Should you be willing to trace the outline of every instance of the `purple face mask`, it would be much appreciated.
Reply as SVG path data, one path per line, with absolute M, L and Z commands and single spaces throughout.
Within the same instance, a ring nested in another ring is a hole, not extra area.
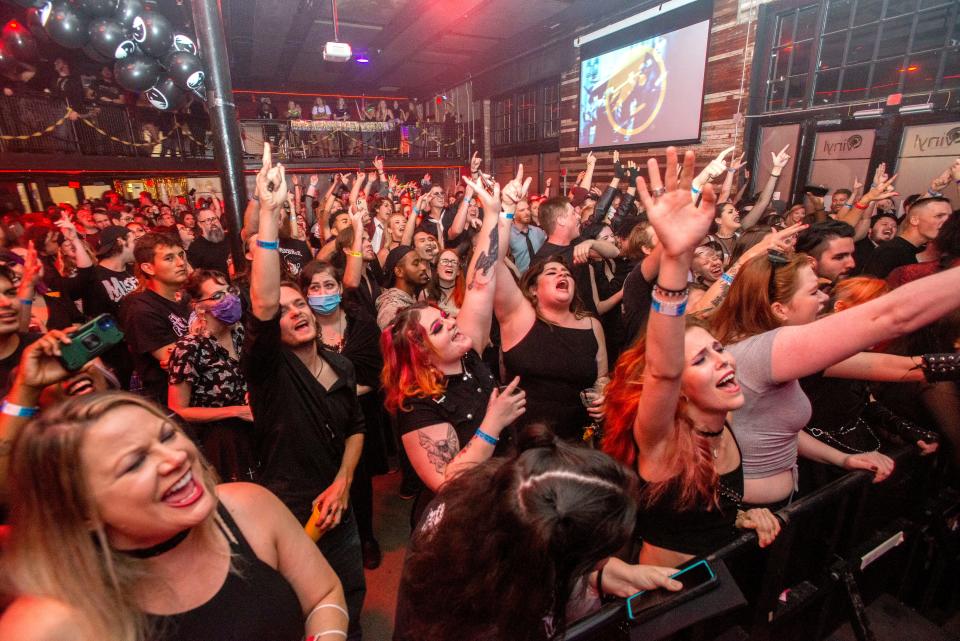
M 209 309 L 210 314 L 218 320 L 226 324 L 231 325 L 239 321 L 242 315 L 242 311 L 241 302 L 238 296 L 234 294 L 226 294 L 222 299 Z

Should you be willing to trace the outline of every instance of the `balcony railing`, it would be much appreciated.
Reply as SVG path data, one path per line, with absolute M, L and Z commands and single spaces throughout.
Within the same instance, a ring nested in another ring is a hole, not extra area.
M 19 92 L 12 96 L 0 95 L 0 152 L 121 157 L 213 158 L 213 150 L 208 118 L 204 115 L 170 114 L 151 109 L 90 101 L 72 113 L 65 99 L 43 93 Z M 331 160 L 371 158 L 378 155 L 415 160 L 464 160 L 467 155 L 466 125 L 458 123 L 423 123 L 413 126 L 371 122 L 282 120 L 240 120 L 244 153 L 252 159 L 262 154 L 263 142 L 271 142 L 279 159 L 290 162 L 299 159 Z
M 208 118 L 184 114 L 163 113 L 151 108 L 140 108 L 108 103 L 89 102 L 79 107 L 74 119 L 65 99 L 45 94 L 24 92 L 10 96 L 0 95 L 0 151 L 16 153 L 73 154 L 103 156 L 212 158 Z
M 415 126 L 397 125 L 390 123 L 318 120 L 241 120 L 244 153 L 250 156 L 260 156 L 264 142 L 270 142 L 281 159 L 289 160 L 304 159 L 346 159 L 369 158 L 379 155 L 391 158 L 428 159 L 464 159 L 467 154 L 467 144 L 464 125 L 459 123 L 422 123 Z

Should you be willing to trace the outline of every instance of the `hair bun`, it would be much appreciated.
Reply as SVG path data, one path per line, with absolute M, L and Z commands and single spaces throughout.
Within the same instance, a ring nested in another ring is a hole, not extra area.
M 536 422 L 528 425 L 518 434 L 517 443 L 517 454 L 521 453 L 531 449 L 544 448 L 556 449 L 558 440 L 554 432 L 544 422 Z

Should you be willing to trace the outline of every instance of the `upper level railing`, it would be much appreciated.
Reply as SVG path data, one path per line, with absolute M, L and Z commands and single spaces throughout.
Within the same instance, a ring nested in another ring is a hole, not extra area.
M 467 143 L 464 125 L 459 123 L 420 123 L 416 125 L 405 125 L 386 122 L 321 120 L 241 120 L 244 153 L 255 156 L 261 154 L 264 142 L 270 142 L 280 158 L 289 160 L 302 159 L 343 159 L 370 158 L 378 155 L 390 158 L 403 158 L 424 160 L 435 159 L 464 159 L 467 155 Z
M 78 106 L 74 113 L 63 98 L 40 93 L 20 92 L 12 96 L 0 95 L 0 151 L 17 153 L 74 154 L 101 156 L 212 158 L 208 119 L 205 115 L 159 113 L 157 109 L 91 101 Z
M 42 93 L 19 92 L 11 96 L 0 95 L 0 152 L 123 157 L 212 158 L 213 150 L 207 114 L 164 113 L 152 108 L 91 101 L 71 110 L 64 98 Z M 252 158 L 261 155 L 264 141 L 272 142 L 277 158 L 287 161 L 302 159 L 330 160 L 371 158 L 380 155 L 390 158 L 463 160 L 468 155 L 464 124 L 456 123 L 424 123 L 410 126 L 391 123 L 319 120 L 240 120 L 244 153 Z

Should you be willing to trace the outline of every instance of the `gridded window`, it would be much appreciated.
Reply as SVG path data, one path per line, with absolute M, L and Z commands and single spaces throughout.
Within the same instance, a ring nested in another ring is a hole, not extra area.
M 523 92 L 516 95 L 516 142 L 529 142 L 537 139 L 537 91 L 535 88 Z
M 771 49 L 767 96 L 767 110 L 773 110 L 804 106 L 807 88 L 812 49 L 815 43 L 816 23 L 819 8 L 815 5 L 793 10 L 777 16 L 774 45 Z
M 822 0 L 818 3 L 788 11 L 776 16 L 774 41 L 771 46 L 766 105 L 767 111 L 879 98 L 898 92 L 910 93 L 960 87 L 960 3 L 955 0 Z M 809 83 L 811 56 L 813 56 L 813 83 Z M 816 25 L 819 15 L 823 24 Z M 815 28 L 811 31 L 811 17 Z
M 512 141 L 513 101 L 511 97 L 496 100 L 493 104 L 493 118 L 492 129 L 493 145 L 499 145 L 510 144 Z
M 543 87 L 541 92 L 543 101 L 542 106 L 543 119 L 542 126 L 542 138 L 546 139 L 559 137 L 560 128 L 560 87 L 558 82 L 548 84 Z

